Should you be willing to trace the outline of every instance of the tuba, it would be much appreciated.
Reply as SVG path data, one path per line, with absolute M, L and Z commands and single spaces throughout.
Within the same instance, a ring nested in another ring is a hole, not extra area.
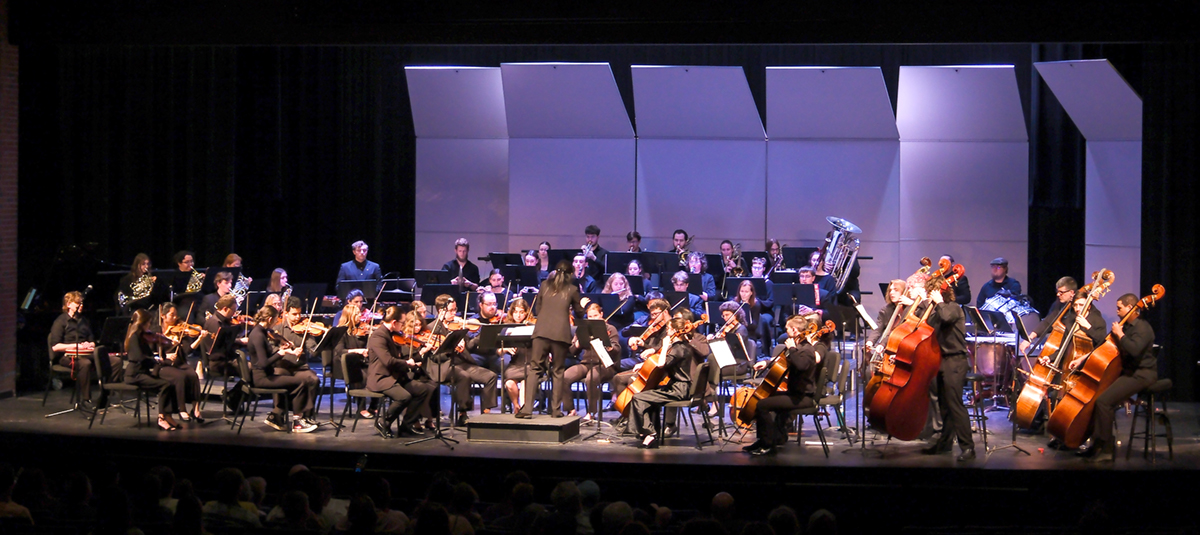
M 185 292 L 190 293 L 199 292 L 203 286 L 203 282 L 205 278 L 205 274 L 198 271 L 193 268 L 188 281 Z
M 826 241 L 825 251 L 822 259 L 825 271 L 831 275 L 836 281 L 836 288 L 835 292 L 840 293 L 844 288 L 858 253 L 860 242 L 858 236 L 862 232 L 860 228 L 849 221 L 834 216 L 830 216 L 825 219 L 834 227 Z
M 118 292 L 117 298 L 120 307 L 125 308 L 128 303 L 142 299 L 150 295 L 156 278 L 148 273 L 145 273 L 130 285 L 131 295 L 126 295 L 122 292 Z

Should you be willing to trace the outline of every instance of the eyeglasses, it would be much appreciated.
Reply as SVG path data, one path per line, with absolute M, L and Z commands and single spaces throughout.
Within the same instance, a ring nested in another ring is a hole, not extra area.
M 1057 291 L 1057 295 L 1061 295 L 1072 292 L 1072 290 L 1062 289 L 1064 290 L 1059 290 Z

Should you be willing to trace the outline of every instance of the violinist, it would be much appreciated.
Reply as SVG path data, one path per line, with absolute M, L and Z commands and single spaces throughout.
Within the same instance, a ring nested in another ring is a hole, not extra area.
M 719 331 L 710 336 L 710 340 L 715 339 L 725 339 L 730 347 L 741 347 L 742 351 L 733 351 L 736 362 L 736 366 L 732 372 L 738 375 L 745 374 L 750 365 L 748 361 L 747 343 L 750 339 L 748 333 L 746 312 L 746 307 L 734 301 L 728 301 L 721 304 L 719 308 L 725 326 Z
M 286 310 L 283 316 L 283 320 L 275 327 L 275 331 L 296 348 L 301 348 L 300 362 L 305 363 L 314 356 L 316 348 L 321 337 L 320 335 L 314 336 L 310 333 L 305 337 L 307 329 L 302 326 L 306 324 L 312 325 L 311 323 L 304 321 L 301 300 L 297 297 L 290 297 L 286 306 Z M 319 329 L 325 326 L 318 324 L 313 329 Z M 295 328 L 301 328 L 303 332 L 297 332 Z M 307 370 L 307 365 L 303 366 Z
M 278 349 L 271 342 L 271 337 L 268 333 L 280 321 L 279 312 L 273 306 L 265 305 L 256 314 L 254 319 L 255 325 L 248 337 L 248 346 L 253 378 L 253 385 L 260 388 L 284 388 L 294 393 L 291 404 L 294 422 L 290 423 L 284 421 L 284 403 L 280 396 L 276 397 L 272 411 L 265 420 L 267 425 L 279 431 L 286 431 L 289 424 L 293 432 L 307 433 L 317 429 L 314 418 L 314 403 L 318 387 L 317 376 L 311 372 L 292 375 L 278 365 L 285 357 L 296 358 L 301 354 L 302 350 L 284 342 Z
M 507 348 L 500 351 L 510 355 L 510 360 L 503 370 L 504 390 L 508 395 L 511 405 L 516 408 L 520 408 L 522 403 L 520 395 L 520 385 L 525 379 L 528 366 L 530 348 Z M 526 323 L 530 318 L 530 308 L 528 302 L 522 298 L 516 298 L 509 305 L 507 316 L 509 323 Z
M 709 273 L 707 273 L 707 258 L 703 253 L 696 251 L 687 254 L 688 274 L 701 274 L 701 284 L 702 292 L 699 296 L 704 302 L 717 299 L 717 294 L 716 285 L 714 277 Z
M 1064 307 L 1073 302 L 1076 293 L 1079 287 L 1078 283 L 1073 277 L 1065 276 L 1056 281 L 1056 299 L 1043 319 L 1034 329 L 1029 332 L 1029 340 L 1035 340 L 1051 330 L 1055 321 L 1063 311 Z M 1069 324 L 1073 321 L 1074 309 L 1067 311 L 1062 318 L 1063 324 Z M 1019 352 L 1023 354 L 1032 343 L 1027 340 L 1020 340 L 1019 345 Z
M 670 278 L 675 292 L 687 293 L 688 299 L 688 307 L 696 318 L 704 314 L 704 298 L 695 294 L 688 293 L 689 281 L 688 274 L 683 271 L 678 271 Z
M 598 418 L 600 410 L 601 383 L 611 380 L 615 373 L 615 361 L 613 367 L 605 367 L 597 351 L 589 345 L 581 346 L 577 336 L 572 342 L 571 350 L 579 355 L 579 363 L 572 366 L 565 371 L 564 378 L 567 384 L 572 384 L 586 379 L 587 414 L 584 418 L 585 422 L 590 421 L 595 414 Z M 619 355 L 618 351 L 620 347 L 618 332 L 614 326 L 606 323 L 606 331 L 607 335 L 603 345 L 610 356 Z M 602 308 L 599 303 L 589 303 L 586 308 L 586 319 L 593 320 L 603 320 L 604 316 Z M 575 411 L 571 409 L 570 414 L 574 415 Z
M 971 293 L 969 282 L 965 274 L 959 276 L 954 286 L 954 302 L 960 305 L 969 305 Z M 942 256 L 939 260 L 944 259 L 950 262 L 951 266 L 956 263 L 952 255 L 947 254 Z
M 605 262 L 607 250 L 598 244 L 598 240 L 600 235 L 600 228 L 593 224 L 587 226 L 584 231 L 585 235 L 585 242 L 581 249 L 587 263 L 587 275 L 594 277 L 605 272 Z
M 155 356 L 153 346 L 159 336 L 147 330 L 153 314 L 145 309 L 138 309 L 133 315 L 125 339 L 126 358 L 124 383 L 157 390 L 158 422 L 159 429 L 172 432 L 180 427 L 171 415 L 180 411 L 170 381 L 158 377 L 158 360 Z
M 378 285 L 382 280 L 382 273 L 380 267 L 377 263 L 367 260 L 367 255 L 370 247 L 364 242 L 360 240 L 352 243 L 353 260 L 343 263 L 340 267 L 336 282 L 347 281 L 374 280 Z
M 1131 397 L 1157 382 L 1157 360 L 1153 351 L 1155 333 L 1147 321 L 1138 317 L 1134 312 L 1123 324 L 1119 321 L 1112 323 L 1112 336 L 1116 341 L 1122 367 L 1121 375 L 1096 398 L 1094 411 L 1092 417 L 1093 445 L 1083 454 L 1088 462 L 1113 463 L 1115 455 L 1115 443 L 1112 431 L 1116 408 Z M 1117 299 L 1116 310 L 1118 317 L 1125 317 L 1138 302 L 1138 297 L 1133 294 L 1125 294 Z M 1072 369 L 1079 368 L 1084 359 L 1076 359 L 1069 364 Z
M 629 285 L 628 281 L 624 275 L 618 272 L 610 275 L 606 281 L 602 291 L 606 294 L 615 294 L 621 300 L 618 310 L 610 314 L 609 321 L 620 330 L 633 323 L 635 312 L 635 300 Z
M 573 282 L 570 265 L 564 260 L 557 264 L 554 271 L 541 285 L 539 291 L 540 304 L 538 321 L 535 326 L 530 357 L 530 379 L 535 384 L 541 381 L 549 371 L 553 379 L 553 388 L 551 416 L 557 418 L 565 416 L 560 409 L 568 399 L 570 385 L 564 379 L 571 337 L 569 318 L 571 314 L 582 315 L 589 300 L 580 296 L 579 289 Z M 533 399 L 537 388 L 527 388 L 525 392 L 525 402 L 514 416 L 523 419 L 532 418 Z M 547 361 L 551 354 L 553 361 Z
M 474 290 L 480 287 L 478 283 L 481 279 L 479 268 L 468 259 L 470 244 L 466 238 L 460 238 L 455 241 L 455 258 L 443 264 L 442 270 L 448 272 L 451 278 L 451 284 L 455 284 L 467 290 Z
M 643 251 L 640 245 L 642 237 L 638 231 L 631 231 L 626 234 L 627 246 L 627 252 L 636 253 L 644 252 Z
M 483 291 L 478 294 L 478 304 L 479 312 L 467 320 L 475 325 L 492 324 L 499 324 L 503 319 L 503 314 L 499 309 L 498 297 L 491 292 Z M 494 372 L 498 374 L 503 370 L 503 356 L 497 351 L 482 351 L 478 349 L 478 338 L 479 330 L 469 334 L 470 339 L 467 344 L 467 348 L 476 364 Z
M 583 254 L 581 253 L 575 256 L 572 263 L 574 271 L 575 284 L 579 287 L 580 293 L 594 293 L 599 291 L 595 280 L 591 275 L 587 274 L 587 263 Z
M 239 367 L 231 362 L 234 343 L 246 344 L 247 338 L 237 338 L 242 329 L 234 325 L 231 321 L 235 314 L 236 306 L 236 299 L 231 295 L 226 295 L 217 301 L 215 305 L 215 312 L 204 321 L 204 327 L 205 335 L 201 336 L 201 349 L 207 356 L 209 373 L 224 374 L 224 376 L 240 376 Z
M 480 404 L 483 413 L 489 413 L 497 404 L 497 374 L 491 370 L 477 365 L 469 353 L 470 348 L 477 348 L 478 338 L 470 340 L 475 343 L 469 348 L 465 342 L 460 344 L 448 359 L 439 362 L 429 361 L 430 368 L 427 372 L 433 380 L 441 384 L 449 384 L 453 386 L 453 393 L 458 407 L 457 424 L 465 426 L 468 418 L 468 411 L 473 410 L 473 399 L 471 395 L 471 383 L 477 383 L 485 385 L 480 395 Z M 441 294 L 435 300 L 435 308 L 438 313 L 430 329 L 434 335 L 443 336 L 454 330 L 465 328 L 465 321 L 455 316 L 457 309 L 456 301 L 449 294 Z
M 436 386 L 426 382 L 412 379 L 412 372 L 418 365 L 413 358 L 402 359 L 400 349 L 391 335 L 403 332 L 405 325 L 404 315 L 398 307 L 393 306 L 386 309 L 381 320 L 381 327 L 374 330 L 367 341 L 369 364 L 367 376 L 367 390 L 382 393 L 393 400 L 386 414 L 381 418 L 377 418 L 375 426 L 383 438 L 407 435 L 418 435 L 413 426 L 420 416 L 422 409 L 436 390 Z M 404 411 L 404 418 L 394 435 L 390 427 Z
M 757 457 L 773 453 L 776 447 L 785 444 L 787 440 L 785 424 L 791 410 L 809 408 L 815 405 L 814 396 L 816 392 L 815 378 L 822 353 L 806 339 L 805 334 L 811 322 L 804 316 L 796 315 L 788 319 L 785 328 L 787 334 L 783 358 L 788 369 L 783 377 L 789 386 L 785 392 L 775 392 L 758 402 L 755 418 L 757 441 L 742 449 Z M 754 370 L 759 371 L 765 370 L 771 361 L 763 360 L 754 364 Z
M 738 315 L 744 314 L 745 318 L 741 322 L 746 333 L 743 333 L 743 340 L 748 340 L 747 334 L 752 332 L 762 346 L 764 353 L 770 353 L 772 339 L 771 328 L 772 315 L 768 303 L 758 299 L 754 284 L 748 280 L 744 280 L 739 285 L 735 296 L 732 301 L 735 308 L 739 305 L 744 305 Z M 723 303 L 720 309 L 724 310 L 726 305 L 731 303 Z
M 366 347 L 366 336 L 358 336 L 359 332 L 354 332 L 360 321 L 360 308 L 351 304 L 345 304 L 340 313 L 340 320 L 336 327 L 347 327 L 347 332 L 338 342 L 334 350 L 335 363 L 340 362 L 342 357 L 346 357 L 346 376 L 344 379 L 350 388 L 364 388 L 366 380 L 365 375 L 368 365 L 368 351 Z M 366 406 L 360 397 L 359 404 L 359 415 L 364 418 L 374 418 L 378 405 L 378 400 L 373 397 L 370 401 L 370 406 Z
M 195 369 L 189 365 L 187 357 L 199 344 L 200 337 L 190 337 L 188 326 L 180 320 L 176 306 L 171 303 L 164 303 L 159 310 L 161 332 L 172 342 L 159 345 L 163 358 L 163 363 L 158 372 L 159 377 L 170 382 L 174 388 L 177 405 L 191 403 L 191 412 L 179 411 L 180 418 L 185 421 L 193 419 L 198 423 L 205 423 L 199 408 L 200 394 L 200 379 Z
M 965 333 L 965 318 L 962 308 L 954 302 L 954 292 L 948 283 L 943 289 L 944 278 L 939 275 L 928 279 L 924 273 L 916 273 L 905 282 L 911 290 L 919 288 L 919 293 L 927 295 L 935 309 L 925 321 L 934 328 L 941 354 L 941 362 L 938 374 L 934 380 L 943 427 L 939 440 L 921 451 L 925 454 L 938 454 L 952 452 L 953 440 L 957 437 L 961 453 L 957 458 L 958 461 L 968 461 L 976 458 L 972 433 L 967 411 L 963 403 L 963 392 L 969 365 L 967 357 Z
M 697 353 L 689 342 L 691 335 L 689 322 L 682 318 L 673 318 L 668 322 L 666 327 L 662 366 L 669 380 L 666 386 L 642 390 L 633 397 L 630 409 L 630 421 L 639 436 L 639 447 L 653 449 L 659 446 L 656 431 L 656 419 L 652 412 L 656 412 L 665 404 L 674 401 L 681 401 L 689 399 L 692 381 L 705 379 L 695 376 L 696 372 L 703 361 L 703 357 Z
M 96 408 L 91 399 L 93 359 L 95 346 L 93 332 L 87 319 L 82 314 L 84 295 L 76 291 L 65 293 L 62 303 L 62 314 L 56 318 L 52 326 L 48 341 L 54 354 L 51 359 L 61 365 L 72 369 L 82 407 L 88 411 Z M 109 358 L 113 371 L 112 381 L 120 381 L 121 359 L 118 357 L 110 357 L 101 352 L 98 358 Z
M 1021 284 L 1016 280 L 1008 277 L 1009 265 L 1007 259 L 1001 257 L 997 257 L 990 262 L 992 279 L 985 283 L 981 288 L 977 297 L 976 302 L 976 307 L 983 307 L 984 303 L 990 298 L 999 293 L 1015 297 L 1021 295 Z
M 200 309 L 198 317 L 206 317 L 214 312 L 217 301 L 223 296 L 228 295 L 232 292 L 233 279 L 231 273 L 224 271 L 220 271 L 215 274 L 213 278 L 214 285 L 216 289 L 214 293 L 206 295 L 201 302 L 199 306 Z

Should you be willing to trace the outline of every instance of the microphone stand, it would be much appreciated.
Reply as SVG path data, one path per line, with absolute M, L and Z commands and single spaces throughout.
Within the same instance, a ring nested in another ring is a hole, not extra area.
M 438 397 L 438 414 L 434 421 L 434 433 L 432 436 L 420 438 L 403 444 L 407 447 L 412 445 L 434 440 L 440 441 L 443 445 L 447 446 L 450 450 L 454 450 L 453 444 L 459 444 L 459 441 L 444 434 L 442 429 L 441 420 L 440 388 L 442 376 L 442 369 L 440 365 L 437 365 L 437 372 L 438 377 L 434 379 L 435 383 L 435 393 Z M 412 346 L 410 345 L 408 349 L 410 360 L 412 353 Z M 450 360 L 450 365 L 452 366 L 453 355 L 447 355 Z M 439 353 L 444 348 L 440 348 L 434 352 Z M 449 351 L 453 351 L 452 347 Z

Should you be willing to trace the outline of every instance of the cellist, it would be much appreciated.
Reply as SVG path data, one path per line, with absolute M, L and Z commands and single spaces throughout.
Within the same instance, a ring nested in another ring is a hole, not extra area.
M 806 317 L 797 315 L 788 319 L 785 326 L 787 337 L 785 341 L 786 353 L 787 371 L 783 378 L 788 382 L 787 392 L 775 392 L 758 402 L 755 416 L 757 439 L 754 443 L 742 449 L 752 455 L 759 456 L 773 453 L 776 447 L 786 443 L 787 435 L 783 425 L 790 411 L 813 407 L 815 390 L 814 379 L 818 366 L 820 353 L 804 336 L 810 324 Z M 770 361 L 763 360 L 755 363 L 754 370 L 760 371 L 766 368 Z
M 1126 320 L 1124 326 L 1119 322 L 1112 323 L 1112 336 L 1116 339 L 1122 366 L 1121 376 L 1097 397 L 1092 419 L 1093 433 L 1093 446 L 1082 454 L 1088 462 L 1114 462 L 1115 444 L 1113 433 L 1113 424 L 1116 408 L 1133 395 L 1145 389 L 1157 381 L 1157 360 L 1152 351 L 1155 335 L 1149 323 L 1134 314 Z M 1138 297 L 1132 293 L 1123 295 L 1117 300 L 1116 307 L 1118 317 L 1125 317 L 1138 302 Z M 1075 370 L 1085 359 L 1079 358 L 1072 361 L 1069 366 Z
M 639 437 L 639 447 L 653 449 L 659 446 L 652 412 L 669 402 L 686 400 L 690 395 L 692 381 L 704 379 L 693 376 L 703 359 L 693 348 L 689 342 L 690 332 L 690 324 L 686 319 L 677 317 L 667 322 L 663 351 L 664 361 L 661 365 L 670 381 L 666 386 L 641 391 L 634 396 L 630 408 L 630 420 Z
M 876 323 L 880 329 L 868 330 L 866 337 L 865 348 L 866 352 L 872 352 L 874 345 L 881 342 L 880 338 L 893 322 L 892 317 L 897 316 L 896 309 L 903 306 L 901 302 L 905 300 L 904 295 L 907 288 L 906 281 L 899 279 L 890 281 L 885 299 L 886 305 L 878 312 Z M 886 339 L 881 341 L 886 345 Z
M 957 437 L 962 453 L 958 456 L 957 461 L 968 461 L 976 458 L 972 433 L 967 411 L 963 403 L 963 392 L 969 365 L 967 357 L 965 333 L 965 318 L 961 306 L 954 302 L 954 287 L 950 284 L 943 285 L 944 278 L 939 275 L 929 280 L 924 286 L 935 309 L 926 322 L 934 328 L 941 354 L 941 362 L 939 372 L 934 380 L 938 394 L 938 406 L 943 422 L 941 435 L 937 442 L 921 451 L 927 455 L 951 452 L 954 438 Z

